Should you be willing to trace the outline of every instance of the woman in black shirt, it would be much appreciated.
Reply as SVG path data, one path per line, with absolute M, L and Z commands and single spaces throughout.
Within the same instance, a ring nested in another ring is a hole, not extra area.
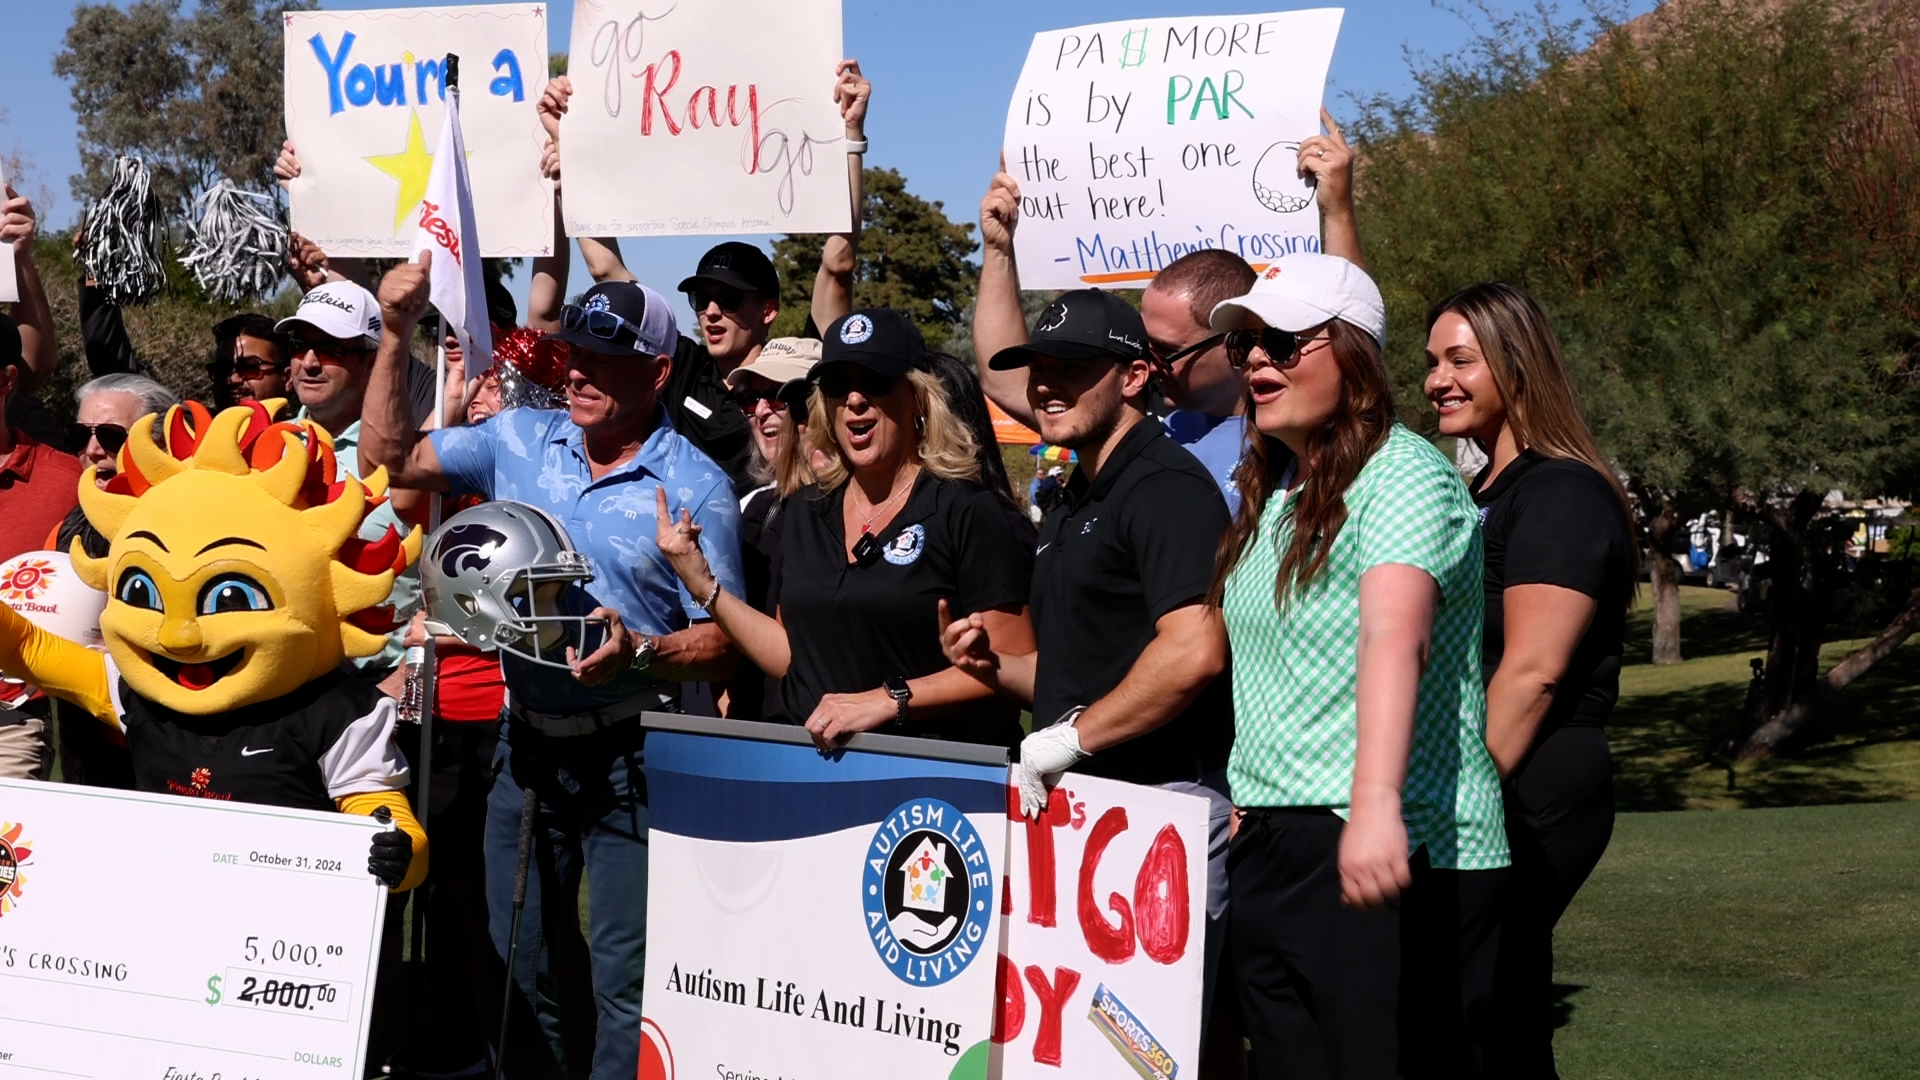
M 1485 605 L 1482 667 L 1487 686 L 1487 744 L 1504 782 L 1513 870 L 1509 912 L 1503 924 L 1495 989 L 1497 1027 L 1488 1042 L 1490 1077 L 1555 1078 L 1551 1039 L 1552 930 L 1610 840 L 1614 814 L 1610 757 L 1604 727 L 1618 694 L 1626 612 L 1634 587 L 1637 557 L 1626 494 L 1594 443 L 1575 399 L 1559 346 L 1544 311 L 1522 290 L 1492 282 L 1469 287 L 1435 306 L 1429 316 L 1427 395 L 1438 409 L 1441 433 L 1475 440 L 1490 459 L 1472 486 L 1481 515 L 1485 556 Z
M 773 617 L 719 588 L 698 548 L 698 531 L 683 509 L 675 520 L 662 501 L 658 541 L 685 585 L 752 663 L 779 678 L 783 714 L 804 724 L 823 749 L 852 734 L 897 724 L 907 733 L 1011 745 L 1021 735 L 1015 710 L 970 676 L 951 667 L 939 644 L 938 602 L 945 598 L 955 616 L 980 611 L 995 627 L 1033 646 L 1025 604 L 1033 562 L 1032 531 L 1003 498 L 982 483 L 976 435 L 956 414 L 916 328 L 898 312 L 878 309 L 852 312 L 827 328 L 821 361 L 812 369 L 806 444 L 791 452 L 823 451 L 816 483 L 803 488 L 785 504 L 770 590 Z

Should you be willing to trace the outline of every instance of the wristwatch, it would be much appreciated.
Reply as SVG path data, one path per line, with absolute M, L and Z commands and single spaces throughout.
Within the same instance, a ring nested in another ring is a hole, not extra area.
M 890 696 L 895 700 L 897 709 L 895 724 L 904 725 L 907 719 L 909 702 L 913 696 L 913 692 L 907 680 L 900 676 L 892 676 L 884 680 L 883 687 Z
M 629 665 L 629 671 L 643 671 L 649 668 L 656 656 L 657 651 L 653 636 L 644 634 L 639 636 L 634 655 Z

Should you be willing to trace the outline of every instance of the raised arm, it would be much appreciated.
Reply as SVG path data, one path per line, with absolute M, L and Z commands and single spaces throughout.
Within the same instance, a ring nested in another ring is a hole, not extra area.
M 1299 151 L 1298 166 L 1301 175 L 1313 178 L 1322 216 L 1322 248 L 1324 252 L 1344 258 L 1364 269 L 1365 265 L 1358 232 L 1353 194 L 1353 153 L 1330 113 L 1323 106 L 1320 116 L 1329 133 L 1314 136 L 1302 141 Z
M 59 637 L 35 625 L 6 606 L 0 604 L 0 671 L 28 682 L 51 695 L 79 706 L 100 720 L 118 727 L 121 723 L 112 706 L 104 655 Z
M 560 159 L 559 154 L 560 119 L 567 111 L 573 89 L 568 75 L 551 78 L 536 109 L 547 132 L 549 144 L 543 156 L 542 171 L 556 184 L 556 230 L 555 259 L 561 260 L 556 297 L 560 303 L 564 303 L 564 288 L 567 276 L 564 249 L 564 226 L 559 216 Z M 596 282 L 610 280 L 638 281 L 624 264 L 617 239 L 609 237 L 578 237 L 577 243 L 590 274 Z M 554 304 L 554 329 L 558 329 L 558 304 Z
M 987 364 L 999 350 L 1027 343 L 1028 336 L 1014 255 L 1013 236 L 1018 221 L 1020 198 L 1017 182 L 1003 167 L 995 175 L 981 204 L 980 221 L 984 252 L 974 311 L 973 338 L 977 368 L 985 396 L 1013 419 L 1037 431 L 1037 422 L 1026 396 L 1025 370 L 994 371 Z
M 319 246 L 295 234 L 290 238 L 289 259 L 289 272 L 304 293 L 330 280 L 350 280 L 370 288 L 372 267 L 362 258 L 329 259 Z M 284 141 L 273 170 L 282 188 L 286 190 L 291 202 L 293 181 L 301 175 L 301 165 L 293 142 L 289 139 Z
M 416 427 L 408 384 L 407 365 L 412 362 L 408 345 L 429 301 L 431 251 L 422 252 L 418 263 L 402 263 L 390 270 L 380 283 L 378 292 L 383 318 L 382 337 L 363 403 L 359 457 L 363 471 L 385 466 L 391 486 L 444 492 L 450 489 L 432 444 Z
M 37 224 L 32 204 L 9 184 L 6 188 L 4 205 L 0 205 L 0 243 L 12 243 L 19 300 L 11 306 L 11 315 L 20 333 L 24 366 L 20 392 L 33 393 L 49 379 L 59 363 L 52 315 L 33 253 Z
M 850 197 L 850 225 L 848 233 L 830 235 L 825 242 L 812 296 L 810 313 L 816 327 L 824 328 L 853 309 L 853 289 L 864 210 L 864 161 L 866 137 L 864 127 L 872 85 L 862 74 L 857 60 L 847 59 L 838 66 L 835 99 L 841 109 L 849 148 L 847 155 Z

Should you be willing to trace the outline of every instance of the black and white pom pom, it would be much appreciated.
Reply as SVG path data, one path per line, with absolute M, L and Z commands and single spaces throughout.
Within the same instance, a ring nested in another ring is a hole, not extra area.
M 138 158 L 118 157 L 108 191 L 88 209 L 85 221 L 86 237 L 78 256 L 90 276 L 118 305 L 144 304 L 165 286 L 165 230 L 160 200 L 152 190 L 150 170 Z
M 224 178 L 198 200 L 201 210 L 198 220 L 190 225 L 190 247 L 180 261 L 214 300 L 231 303 L 269 295 L 283 273 L 289 233 L 280 223 L 275 198 L 236 188 Z

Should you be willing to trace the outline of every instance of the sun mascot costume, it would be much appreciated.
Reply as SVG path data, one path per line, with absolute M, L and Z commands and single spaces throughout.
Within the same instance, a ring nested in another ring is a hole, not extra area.
M 80 479 L 79 496 L 87 518 L 112 544 L 104 559 L 88 558 L 76 540 L 70 554 L 79 577 L 109 597 L 100 623 L 106 654 L 57 638 L 0 605 L 0 668 L 125 730 L 139 789 L 185 796 L 372 815 L 384 807 L 398 828 L 375 835 L 368 870 L 391 888 L 412 888 L 426 873 L 426 839 L 405 798 L 407 764 L 392 742 L 395 702 L 342 668 L 343 659 L 377 653 L 392 615 L 383 605 L 395 576 L 419 556 L 419 529 L 403 538 L 391 528 L 375 542 L 357 536 L 362 520 L 386 494 L 385 470 L 366 478 L 338 477 L 329 437 L 310 422 L 271 422 L 279 401 L 231 408 L 213 417 L 196 402 L 167 412 L 164 447 L 155 442 L 151 416 L 132 426 L 115 477 L 98 489 L 91 469 Z

